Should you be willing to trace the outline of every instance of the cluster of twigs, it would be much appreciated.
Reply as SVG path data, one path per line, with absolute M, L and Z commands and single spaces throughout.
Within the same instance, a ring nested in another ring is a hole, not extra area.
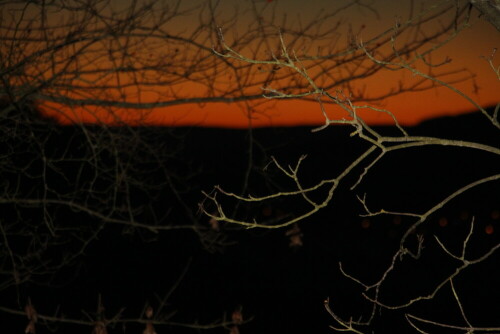
M 0 306 L 0 310 L 8 314 L 27 317 L 28 323 L 24 332 L 27 334 L 36 334 L 36 326 L 52 328 L 53 329 L 67 325 L 88 328 L 88 332 L 94 334 L 107 334 L 109 330 L 118 327 L 124 329 L 128 326 L 137 325 L 143 326 L 143 330 L 136 333 L 149 334 L 157 334 L 156 328 L 184 328 L 196 330 L 206 330 L 218 328 L 225 328 L 233 334 L 238 332 L 238 326 L 247 323 L 252 318 L 244 319 L 240 308 L 232 312 L 230 319 L 224 314 L 223 318 L 214 322 L 205 324 L 196 321 L 188 323 L 176 322 L 171 319 L 176 312 L 172 312 L 165 314 L 161 313 L 162 306 L 156 313 L 151 306 L 147 305 L 139 318 L 127 318 L 123 316 L 124 308 L 120 309 L 117 313 L 110 317 L 106 316 L 104 305 L 99 297 L 97 309 L 93 315 L 83 311 L 85 318 L 73 318 L 60 314 L 49 315 L 39 314 L 32 303 L 29 299 L 23 311 Z
M 445 45 L 469 26 L 469 4 L 452 1 L 440 1 L 404 22 L 399 22 L 391 29 L 371 40 L 365 41 L 358 39 L 352 49 L 335 52 L 320 52 L 316 55 L 302 54 L 287 43 L 286 33 L 281 32 L 277 37 L 280 47 L 269 59 L 247 55 L 227 44 L 221 34 L 222 51 L 213 49 L 218 56 L 230 61 L 281 69 L 296 76 L 295 82 L 302 82 L 304 86 L 287 86 L 283 82 L 275 81 L 261 88 L 267 99 L 308 99 L 317 101 L 326 123 L 313 131 L 323 130 L 334 124 L 350 125 L 353 129 L 350 137 L 356 137 L 367 143 L 367 149 L 359 155 L 336 176 L 324 179 L 313 185 L 304 186 L 299 175 L 305 155 L 294 165 L 285 166 L 273 157 L 271 162 L 293 185 L 290 190 L 273 192 L 262 196 L 234 193 L 217 186 L 211 193 L 204 193 L 207 199 L 216 209 L 215 213 L 205 210 L 205 214 L 218 221 L 248 228 L 275 229 L 295 225 L 330 205 L 341 187 L 354 175 L 359 175 L 349 189 L 354 192 L 364 180 L 382 160 L 387 159 L 396 151 L 408 151 L 418 147 L 453 147 L 466 150 L 472 149 L 499 157 L 500 149 L 496 146 L 471 141 L 410 135 L 391 112 L 371 105 L 369 96 L 357 95 L 350 85 L 338 81 L 329 73 L 338 73 L 356 63 L 361 71 L 407 71 L 417 78 L 415 86 L 410 83 L 399 91 L 392 91 L 391 94 L 431 87 L 445 87 L 459 95 L 480 111 L 493 128 L 500 129 L 498 114 L 499 106 L 492 112 L 484 109 L 470 97 L 454 87 L 454 81 L 438 77 L 437 70 L 442 67 L 445 75 L 447 61 L 440 63 L 431 63 L 432 53 Z M 480 178 L 456 189 L 422 213 L 406 212 L 394 212 L 382 209 L 373 212 L 367 204 L 366 195 L 358 197 L 364 209 L 363 216 L 395 215 L 404 216 L 412 220 L 400 238 L 399 246 L 386 269 L 382 269 L 380 277 L 375 283 L 368 284 L 348 273 L 340 266 L 341 274 L 362 286 L 364 298 L 372 305 L 370 312 L 356 320 L 351 316 L 344 319 L 332 310 L 329 299 L 325 303 L 326 309 L 338 325 L 331 327 L 338 331 L 350 331 L 356 333 L 364 333 L 364 327 L 370 326 L 378 315 L 377 310 L 407 310 L 415 304 L 432 299 L 446 286 L 450 287 L 456 304 L 466 325 L 460 326 L 420 317 L 406 312 L 405 317 L 409 325 L 421 333 L 426 333 L 422 324 L 468 332 L 499 331 L 498 326 L 484 327 L 473 325 L 468 319 L 454 282 L 467 268 L 487 261 L 499 250 L 500 244 L 496 244 L 481 255 L 474 258 L 467 256 L 466 250 L 473 236 L 473 223 L 464 241 L 461 253 L 457 255 L 436 237 L 435 241 L 448 257 L 459 262 L 455 270 L 441 280 L 434 283 L 434 288 L 427 294 L 423 294 L 397 305 L 385 304 L 382 288 L 400 265 L 412 258 L 419 259 L 424 251 L 424 239 L 418 232 L 420 226 L 428 222 L 429 217 L 471 189 L 498 182 L 500 174 L 494 173 Z M 301 198 L 306 205 L 301 212 L 272 224 L 266 221 L 249 220 L 236 214 L 227 212 L 223 201 L 227 198 L 249 204 L 266 202 L 279 198 L 284 199 Z M 368 111 L 376 113 L 386 113 L 392 118 L 399 135 L 386 136 L 364 121 L 361 111 Z M 422 34 L 426 39 L 399 40 L 411 29 L 425 30 L 425 23 L 448 12 L 448 21 L 442 21 L 442 29 L 434 34 Z M 327 59 L 318 72 L 310 63 Z M 496 73 L 496 68 L 493 62 L 493 55 L 487 60 Z M 331 104 L 343 112 L 331 112 Z M 351 78 L 357 78 L 357 73 L 350 71 Z M 462 76 L 458 81 L 468 79 Z M 367 77 L 365 72 L 360 77 Z

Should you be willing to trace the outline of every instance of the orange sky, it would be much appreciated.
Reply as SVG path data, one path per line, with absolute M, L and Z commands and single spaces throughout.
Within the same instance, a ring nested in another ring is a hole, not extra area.
M 500 102 L 500 81 L 484 57 L 490 56 L 493 49 L 500 46 L 500 33 L 486 22 L 473 18 L 471 27 L 463 32 L 454 40 L 437 52 L 434 59 L 438 62 L 448 57 L 453 60 L 442 68 L 448 70 L 464 69 L 475 75 L 475 79 L 454 84 L 455 87 L 472 98 L 481 106 L 488 107 Z M 446 88 L 440 87 L 421 92 L 407 93 L 394 96 L 372 105 L 378 108 L 383 108 L 392 112 L 402 124 L 411 125 L 432 117 L 457 114 L 476 109 L 471 103 L 462 97 Z M 148 112 L 147 123 L 151 124 L 171 126 L 185 126 L 189 125 L 215 127 L 248 127 L 249 121 L 246 112 L 236 104 L 224 103 L 215 103 L 202 106 L 191 104 L 174 106 L 162 109 L 158 108 Z M 285 126 L 323 124 L 324 120 L 318 103 L 298 100 L 280 100 L 265 104 L 252 114 L 252 126 Z M 386 91 L 392 87 L 397 87 L 399 80 L 408 83 L 418 79 L 408 73 L 384 71 L 359 83 L 368 95 Z M 363 22 L 367 25 L 366 35 L 360 34 L 358 38 L 369 38 L 369 34 L 390 28 L 394 23 L 394 13 L 388 10 L 378 10 L 384 14 L 379 18 L 367 19 L 366 13 L 361 12 L 347 19 L 355 25 Z M 362 114 L 365 120 L 372 124 L 387 124 L 391 119 L 384 114 L 371 111 Z M 92 122 L 96 108 L 89 108 L 89 114 L 83 116 L 80 110 L 72 110 L 80 120 Z M 327 111 L 330 116 L 334 116 L 339 110 L 329 104 Z M 496 56 L 493 61 L 498 67 L 500 56 Z M 127 111 L 120 110 L 121 117 L 127 117 Z M 132 115 L 137 115 L 137 110 L 131 110 Z M 290 6 L 290 10 L 297 10 L 297 8 Z M 55 115 L 50 111 L 46 111 L 50 114 Z

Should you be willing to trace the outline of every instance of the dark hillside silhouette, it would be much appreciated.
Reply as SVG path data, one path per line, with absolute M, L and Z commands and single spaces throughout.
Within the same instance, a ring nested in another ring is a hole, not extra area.
M 329 315 L 324 311 L 323 300 L 329 297 L 355 312 L 361 301 L 351 298 L 358 288 L 338 272 L 339 260 L 355 273 L 363 269 L 364 279 L 376 279 L 378 267 L 395 248 L 406 218 L 365 218 L 358 216 L 361 208 L 355 196 L 366 191 L 374 207 L 385 202 L 400 208 L 418 192 L 423 199 L 421 209 L 471 178 L 492 173 L 500 163 L 481 152 L 464 159 L 453 150 L 418 148 L 378 167 L 377 178 L 370 178 L 354 193 L 345 188 L 333 204 L 300 224 L 303 246 L 290 248 L 290 239 L 283 230 L 246 230 L 220 224 L 220 232 L 210 232 L 225 236 L 226 246 L 210 249 L 189 229 L 156 233 L 120 224 L 105 226 L 76 259 L 46 275 L 33 276 L 33 281 L 1 292 L 4 304 L 17 310 L 29 297 L 40 313 L 49 315 L 57 310 L 71 317 L 81 317 L 81 310 L 94 310 L 100 295 L 109 316 L 125 306 L 123 317 L 139 317 L 146 302 L 157 306 L 157 296 L 168 291 L 188 265 L 186 274 L 172 295 L 164 311 L 178 310 L 174 321 L 206 323 L 241 306 L 245 317 L 255 316 L 253 320 L 241 326 L 241 333 L 328 333 Z M 181 195 L 183 204 L 198 216 L 201 230 L 211 231 L 208 218 L 195 211 L 203 197 L 201 192 L 217 184 L 238 191 L 248 167 L 248 131 L 223 129 L 150 127 L 138 129 L 145 147 L 161 147 L 167 172 L 176 177 L 179 194 L 173 194 L 167 183 L 144 191 L 139 183 L 131 189 L 130 199 L 148 208 L 134 218 L 145 222 L 170 210 L 164 219 L 181 224 L 187 221 L 187 211 L 182 208 L 177 196 Z M 338 126 L 313 134 L 310 127 L 253 129 L 254 147 L 248 191 L 263 194 L 270 188 L 277 189 L 283 186 L 279 177 L 265 175 L 264 169 L 272 155 L 292 165 L 301 155 L 307 154 L 302 174 L 306 183 L 316 183 L 319 177 L 339 172 L 345 163 L 364 147 L 363 142 L 347 144 L 349 128 Z M 492 245 L 500 239 L 500 220 L 492 214 L 500 210 L 500 186 L 492 184 L 474 190 L 455 200 L 423 226 L 420 232 L 430 239 L 436 233 L 451 242 L 467 230 L 471 217 L 475 216 L 479 240 L 485 245 Z M 77 182 L 85 182 L 86 169 L 76 169 L 86 156 L 85 131 L 99 134 L 99 126 L 58 126 L 50 122 L 38 120 L 42 125 L 33 130 L 34 141 L 17 146 L 14 161 L 24 162 L 23 154 L 34 153 L 32 143 L 44 142 L 44 156 L 49 157 L 61 156 L 62 152 L 74 158 L 75 162 L 60 165 L 59 174 L 48 174 L 59 193 L 71 192 Z M 465 134 L 472 140 L 492 145 L 499 144 L 494 132 L 483 130 L 481 114 L 473 113 L 456 117 L 430 120 L 407 130 L 412 134 L 448 137 Z M 99 219 L 57 204 L 58 218 L 68 228 L 78 226 L 82 235 L 93 232 L 91 227 L 99 225 Z M 165 173 L 145 152 L 128 152 L 145 155 L 143 160 L 131 160 L 134 177 L 150 186 Z M 35 196 L 43 190 L 39 179 L 21 176 L 13 172 L 2 171 L 3 186 L 18 185 L 18 196 Z M 273 206 L 255 207 L 247 212 L 249 218 L 257 215 L 271 219 L 280 215 L 294 215 L 298 208 L 277 200 Z M 40 254 L 50 264 L 80 247 L 76 238 L 63 240 Z M 422 271 L 409 267 L 405 286 L 411 285 L 412 280 L 425 280 L 425 273 L 438 272 L 449 265 L 438 256 L 426 259 L 428 267 Z M 8 204 L 1 204 L 4 220 L 21 213 L 23 221 L 35 227 L 41 214 L 39 208 L 15 208 Z M 13 330 L 20 332 L 28 322 L 20 315 L 9 315 L 4 322 Z M 477 279 L 483 284 L 495 284 L 489 277 L 499 277 L 498 269 L 489 268 Z M 61 324 L 53 328 L 74 333 L 89 333 L 90 328 Z M 115 162 L 113 156 L 103 151 L 98 159 L 104 170 Z M 100 175 L 93 189 L 105 191 L 110 185 L 104 175 Z M 143 325 L 128 324 L 125 333 L 140 332 Z M 107 132 L 126 134 L 126 128 L 106 128 Z M 443 303 L 439 311 L 451 318 L 453 313 Z M 476 298 L 473 291 L 465 287 L 464 298 Z M 487 234 L 483 231 L 488 224 L 496 226 L 493 234 Z M 470 311 L 471 317 L 488 319 L 487 315 Z M 100 197 L 89 197 L 82 191 L 81 199 L 92 202 Z M 20 239 L 19 250 L 29 245 L 29 240 Z M 38 156 L 28 168 L 38 169 Z M 2 141 L 13 140 L 4 132 Z M 174 330 L 159 327 L 157 333 Z M 116 328 L 109 333 L 122 333 L 122 328 Z M 36 333 L 49 333 L 42 326 Z M 176 328 L 177 333 L 193 331 Z M 207 332 L 222 333 L 222 328 Z M 375 324 L 375 328 L 383 328 L 385 324 Z M 490 317 L 498 310 L 492 307 Z M 483 293 L 480 298 L 493 298 Z

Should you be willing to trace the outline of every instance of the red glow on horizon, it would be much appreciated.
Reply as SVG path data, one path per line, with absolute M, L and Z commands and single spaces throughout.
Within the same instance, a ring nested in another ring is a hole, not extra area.
M 271 102 L 250 113 L 237 104 L 218 103 L 202 106 L 195 104 L 188 104 L 148 110 L 107 108 L 89 106 L 69 109 L 51 103 L 49 107 L 42 108 L 45 114 L 63 124 L 78 123 L 102 123 L 119 125 L 125 123 L 135 125 L 172 126 L 192 126 L 234 128 L 292 126 L 319 126 L 325 124 L 325 119 L 319 104 L 315 102 L 296 100 L 281 100 Z M 382 109 L 386 109 L 392 113 L 401 125 L 410 126 L 416 125 L 424 120 L 444 116 L 453 116 L 477 110 L 473 105 L 439 87 L 438 92 L 434 89 L 426 92 L 410 93 L 393 97 L 373 106 Z M 369 125 L 393 125 L 394 121 L 390 115 L 386 113 L 369 109 L 358 109 L 358 113 Z M 326 105 L 325 109 L 330 119 L 348 119 L 348 114 L 336 105 Z M 497 96 L 481 96 L 483 108 L 493 106 L 498 102 Z
M 75 123 L 92 123 L 123 124 L 167 126 L 195 126 L 233 128 L 295 126 L 319 126 L 325 124 L 325 118 L 318 102 L 295 99 L 293 100 L 272 100 L 258 106 L 249 114 L 243 104 L 233 103 L 181 104 L 169 107 L 144 110 L 132 109 L 102 108 L 91 106 L 69 108 L 59 107 L 52 103 L 42 103 L 42 109 L 45 114 L 64 124 Z M 445 87 L 435 87 L 427 90 L 397 94 L 383 100 L 371 102 L 354 102 L 357 106 L 366 105 L 391 112 L 401 125 L 412 126 L 431 118 L 457 115 L 478 110 L 471 102 L 453 90 Z M 469 55 L 455 51 L 463 58 L 452 62 L 452 67 L 456 68 L 468 62 L 470 71 L 475 74 L 475 78 L 452 85 L 484 108 L 493 106 L 500 102 L 500 82 L 485 60 L 479 57 L 477 53 Z M 374 96 L 386 94 L 402 79 L 401 74 L 392 72 L 365 79 L 359 83 L 364 86 L 358 88 L 367 91 L 367 96 Z M 395 120 L 387 113 L 366 108 L 358 109 L 358 113 L 369 125 L 393 125 Z M 348 114 L 335 104 L 324 104 L 329 119 L 348 119 Z M 408 83 L 419 79 L 407 74 L 403 78 Z M 151 92 L 145 99 L 153 101 L 159 97 Z M 189 92 L 197 92 L 196 86 L 184 87 Z M 486 55 L 489 50 L 485 47 L 482 54 Z
M 493 106 L 500 102 L 500 82 L 486 59 L 495 47 L 500 47 L 500 34 L 487 23 L 480 20 L 469 29 L 463 31 L 451 42 L 436 53 L 433 59 L 438 63 L 451 59 L 444 67 L 448 72 L 461 71 L 474 75 L 472 79 L 452 84 L 453 88 L 446 88 L 436 84 L 437 88 L 400 94 L 382 100 L 354 103 L 390 111 L 401 125 L 412 126 L 431 118 L 457 115 L 477 110 L 476 106 L 460 94 L 464 94 L 484 108 Z M 282 126 L 319 126 L 325 124 L 325 118 L 318 103 L 298 100 L 273 100 L 258 106 L 250 114 L 245 107 L 237 103 L 185 104 L 147 110 L 107 108 L 101 108 L 93 106 L 67 108 L 44 102 L 42 108 L 45 114 L 64 124 L 77 123 L 93 123 L 171 126 L 194 126 L 236 128 Z M 365 91 L 368 96 L 381 96 L 398 87 L 401 83 L 408 84 L 420 79 L 407 71 L 385 71 L 377 72 L 374 76 L 353 83 L 353 90 Z M 358 109 L 359 116 L 370 125 L 391 125 L 395 122 L 388 113 L 367 109 Z M 349 116 L 337 106 L 328 103 L 325 107 L 329 119 L 344 119 Z M 192 81 L 189 85 L 182 87 L 187 94 L 200 92 L 203 86 L 197 87 Z M 160 94 L 151 93 L 147 100 L 167 98 Z M 368 29 L 376 23 L 370 21 L 362 24 Z M 499 64 L 498 54 L 492 63 Z M 335 86 L 330 93 L 335 93 Z M 461 92 L 454 92 L 453 87 Z M 142 91 L 140 86 L 137 91 Z

